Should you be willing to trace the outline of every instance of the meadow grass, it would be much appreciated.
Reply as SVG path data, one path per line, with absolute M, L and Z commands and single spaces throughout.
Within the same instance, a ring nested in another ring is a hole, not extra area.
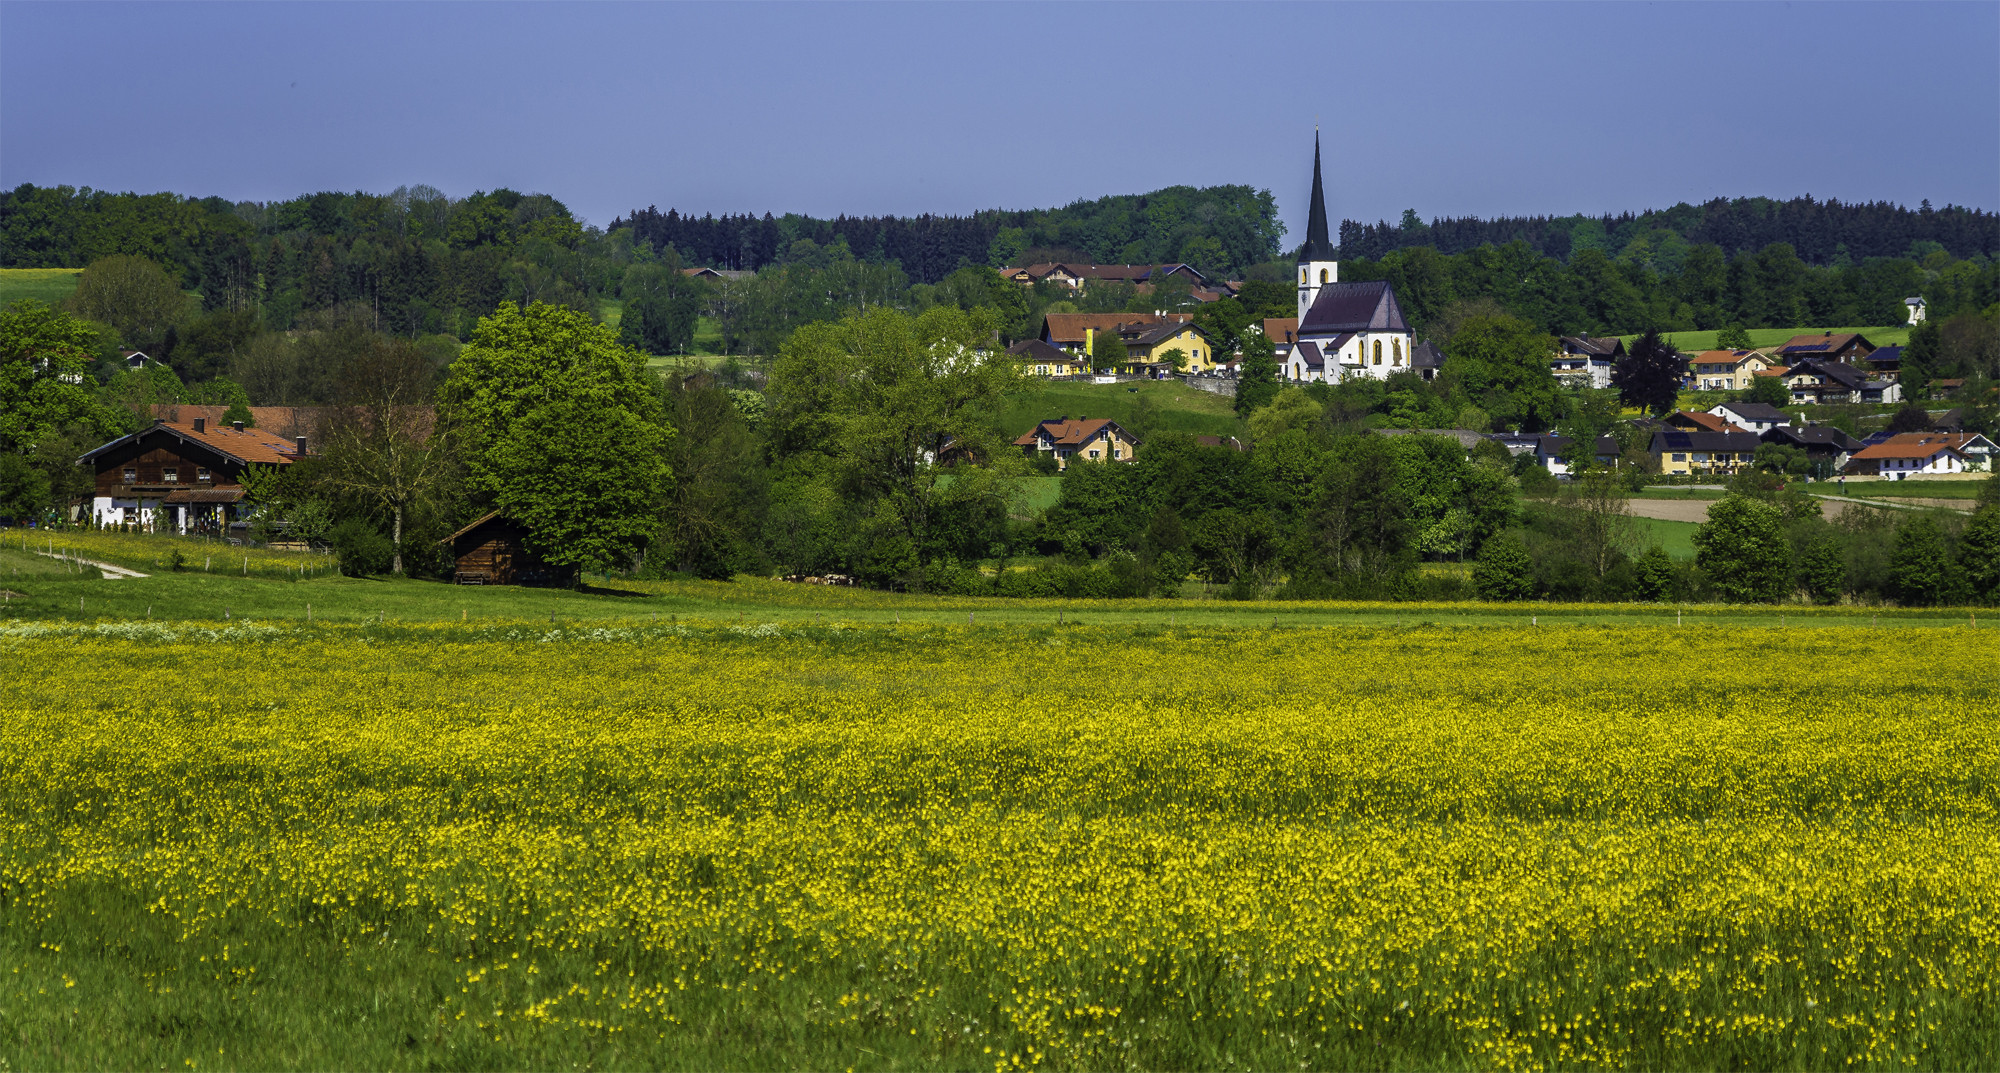
M 1699 527 L 1696 523 L 1634 516 L 1633 521 L 1638 530 L 1643 545 L 1659 544 L 1670 556 L 1682 559 L 1692 559 L 1696 556 L 1692 537 Z
M 81 269 L 55 268 L 0 268 L 0 308 L 20 299 L 31 299 L 53 305 L 67 298 L 76 288 Z
M 1839 650 L 1846 673 L 1801 680 L 1764 660 L 1664 658 L 1740 645 L 1740 625 L 1483 629 L 1444 624 L 1283 629 L 1135 624 L 640 623 L 622 625 L 0 622 L 0 1050 L 16 1068 L 1400 1069 L 1981 1067 L 1990 1056 L 2000 973 L 1991 942 L 2000 918 L 2000 705 L 1985 639 L 1970 629 L 1927 630 L 1918 661 L 1904 632 L 1799 628 L 1785 636 L 1800 651 Z
M 1812 327 L 1747 329 L 1753 349 L 1783 344 L 1795 336 L 1831 332 L 1835 334 L 1860 333 L 1876 346 L 1907 344 L 1909 335 L 1909 326 L 1903 325 L 1891 328 L 1851 327 L 1821 328 Z M 1689 353 L 1718 349 L 1715 342 L 1718 330 L 1665 332 L 1676 349 Z M 1639 334 L 1620 336 L 1629 347 Z
M 1149 435 L 1165 432 L 1228 436 L 1240 433 L 1232 398 L 1195 389 L 1180 381 L 1138 381 L 1101 385 L 1084 382 L 1030 379 L 1021 393 L 1006 398 L 993 418 L 994 426 L 1015 436 L 1030 431 L 1039 421 L 1067 416 L 1073 418 L 1108 418 L 1130 429 L 1134 424 L 1135 407 L 1142 398 L 1152 411 L 1139 423 Z

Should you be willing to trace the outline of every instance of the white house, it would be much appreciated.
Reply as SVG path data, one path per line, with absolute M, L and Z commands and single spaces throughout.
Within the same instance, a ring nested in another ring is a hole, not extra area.
M 1875 473 L 1888 480 L 1901 480 L 1914 475 L 1936 475 L 1961 473 L 1967 469 L 1965 456 L 1952 446 L 1942 442 L 1895 443 L 1886 441 L 1854 453 L 1844 471 L 1855 474 Z
M 1905 298 L 1905 304 L 1908 310 L 1908 324 L 1913 325 L 1926 320 L 1926 304 L 1924 299 L 1920 296 Z
M 1706 412 L 1748 431 L 1761 434 L 1774 428 L 1790 424 L 1790 418 L 1780 410 L 1767 404 L 1755 403 L 1733 402 L 1720 404 L 1711 408 Z

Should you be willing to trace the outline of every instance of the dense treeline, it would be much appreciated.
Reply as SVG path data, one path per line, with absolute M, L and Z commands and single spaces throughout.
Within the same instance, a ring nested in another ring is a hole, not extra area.
M 1668 233 L 1685 245 L 1715 244 L 1729 257 L 1780 243 L 1789 245 L 1806 264 L 1839 267 L 1875 257 L 1900 257 L 1915 247 L 1933 244 L 1959 258 L 2000 256 L 2000 213 L 1951 205 L 1934 210 L 1926 200 L 1916 211 L 1886 202 L 1852 203 L 1816 200 L 1809 195 L 1785 201 L 1763 198 L 1715 199 L 1698 206 L 1681 203 L 1668 209 L 1600 216 L 1463 218 L 1437 218 L 1426 224 L 1410 209 L 1398 224 L 1342 221 L 1339 237 L 1342 256 L 1378 259 L 1391 251 L 1422 246 L 1452 255 L 1486 245 L 1499 246 L 1518 241 L 1545 255 L 1565 262 L 1583 249 L 1597 249 L 1614 258 L 1638 241 L 1658 246 Z
M 737 270 L 757 270 L 775 262 L 799 238 L 827 247 L 839 239 L 863 261 L 898 264 L 912 281 L 934 284 L 968 263 L 998 267 L 1021 263 L 1024 255 L 1052 255 L 1108 264 L 1187 262 L 1215 277 L 1230 277 L 1280 256 L 1283 230 L 1271 192 L 1235 185 L 1202 188 L 1176 186 L 1140 195 L 1118 195 L 1077 202 L 1060 209 L 1019 211 L 987 210 L 967 216 L 839 217 L 829 220 L 790 214 L 696 216 L 649 207 L 612 222 L 611 230 L 629 226 L 637 238 L 660 251 L 672 245 L 687 263 Z
M 1454 303 L 1485 298 L 1554 334 L 1632 334 L 1649 327 L 1672 331 L 1803 326 L 1899 326 L 1907 321 L 1906 297 L 1923 296 L 1929 304 L 1929 316 L 1940 321 L 1986 309 L 2000 301 L 2000 262 L 1981 254 L 1962 260 L 1937 247 L 1845 266 L 1817 267 L 1806 264 L 1790 246 L 1780 243 L 1730 256 L 1718 245 L 1634 243 L 1614 258 L 1596 247 L 1576 252 L 1566 263 L 1519 240 L 1448 255 L 1426 246 L 1395 250 L 1377 260 L 1355 259 L 1340 265 L 1343 280 L 1391 280 L 1407 316 L 1420 327 L 1432 324 Z

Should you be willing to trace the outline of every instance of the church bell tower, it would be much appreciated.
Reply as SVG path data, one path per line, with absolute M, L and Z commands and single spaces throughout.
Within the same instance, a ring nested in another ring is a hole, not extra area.
M 1338 266 L 1329 233 L 1322 181 L 1319 138 L 1316 130 L 1313 175 L 1309 220 L 1306 239 L 1299 251 L 1296 265 L 1298 302 L 1297 312 L 1301 329 L 1305 326 L 1307 313 L 1325 284 L 1338 282 Z

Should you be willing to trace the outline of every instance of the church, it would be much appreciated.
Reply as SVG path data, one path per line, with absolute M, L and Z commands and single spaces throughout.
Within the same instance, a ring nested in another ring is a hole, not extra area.
M 1385 281 L 1341 283 L 1334 245 L 1330 241 L 1321 172 L 1320 150 L 1316 133 L 1309 222 L 1306 239 L 1297 256 L 1297 326 L 1289 341 L 1291 345 L 1281 368 L 1281 377 L 1296 382 L 1334 382 L 1362 375 L 1382 380 L 1398 372 L 1416 372 L 1428 379 L 1436 373 L 1436 351 L 1427 345 L 1421 358 L 1391 285 Z

